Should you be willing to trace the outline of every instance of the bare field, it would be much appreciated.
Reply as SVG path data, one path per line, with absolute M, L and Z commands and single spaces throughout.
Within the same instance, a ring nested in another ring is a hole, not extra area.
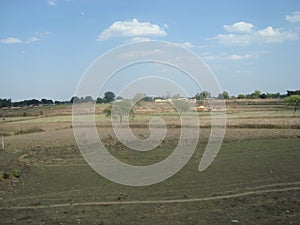
M 0 224 L 204 224 L 232 224 L 232 220 L 237 220 L 242 224 L 300 224 L 299 202 L 300 182 L 300 113 L 293 116 L 291 110 L 276 106 L 258 105 L 257 107 L 233 106 L 227 112 L 227 127 L 224 142 L 219 154 L 211 166 L 204 172 L 198 172 L 198 166 L 210 134 L 210 118 L 207 112 L 199 113 L 200 123 L 200 140 L 194 155 L 184 168 L 174 176 L 161 183 L 144 187 L 129 187 L 113 183 L 100 176 L 87 165 L 79 151 L 74 138 L 70 106 L 48 107 L 40 107 L 33 109 L 26 109 L 29 116 L 19 116 L 25 112 L 0 112 L 6 115 L 0 123 L 0 132 L 5 144 L 5 151 L 0 152 Z M 167 157 L 173 150 L 177 143 L 181 129 L 178 115 L 174 113 L 157 113 L 156 116 L 161 116 L 167 123 L 167 135 L 164 141 L 154 150 L 147 152 L 134 152 L 122 145 L 115 136 L 108 118 L 101 113 L 102 108 L 98 108 L 96 118 L 99 136 L 112 155 L 129 164 L 146 165 L 157 162 Z M 152 115 L 137 114 L 131 125 L 133 133 L 140 138 L 146 138 L 149 134 L 148 123 Z M 12 172 L 16 169 L 20 171 L 20 178 L 15 177 Z M 2 174 L 7 171 L 10 176 L 4 180 Z

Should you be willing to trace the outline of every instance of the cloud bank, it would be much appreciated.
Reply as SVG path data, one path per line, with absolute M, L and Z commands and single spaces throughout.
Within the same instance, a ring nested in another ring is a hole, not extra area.
M 224 25 L 223 28 L 229 33 L 223 34 L 219 34 L 212 38 L 222 44 L 229 45 L 245 45 L 265 43 L 279 43 L 287 41 L 297 40 L 299 38 L 298 34 L 291 31 L 284 31 L 279 28 L 274 28 L 270 26 L 260 30 L 254 30 L 255 26 L 253 24 L 242 21 L 229 25 Z

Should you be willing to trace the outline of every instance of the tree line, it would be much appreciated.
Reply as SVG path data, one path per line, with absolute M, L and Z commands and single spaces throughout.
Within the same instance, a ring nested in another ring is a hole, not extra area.
M 68 101 L 54 101 L 50 99 L 43 99 L 39 100 L 35 99 L 19 101 L 13 102 L 12 99 L 0 98 L 0 108 L 5 107 L 19 107 L 28 106 L 51 105 L 71 104 L 76 103 L 96 103 L 100 104 L 105 103 L 109 103 L 115 101 L 123 100 L 123 98 L 119 96 L 118 97 L 111 91 L 107 91 L 102 98 L 100 97 L 94 99 L 90 96 L 80 97 L 74 96 Z M 278 99 L 296 95 L 296 96 L 300 96 L 300 90 L 293 91 L 288 89 L 286 94 L 274 93 L 263 93 L 256 89 L 253 93 L 247 94 L 239 94 L 236 96 L 230 96 L 228 92 L 224 91 L 217 96 L 213 97 L 210 92 L 206 91 L 199 92 L 194 96 L 190 99 L 203 100 L 208 98 L 223 99 Z M 166 96 L 164 97 L 149 97 L 144 94 L 138 93 L 134 98 L 138 99 L 139 101 L 143 101 L 148 102 L 155 101 L 155 99 L 163 99 L 170 98 Z

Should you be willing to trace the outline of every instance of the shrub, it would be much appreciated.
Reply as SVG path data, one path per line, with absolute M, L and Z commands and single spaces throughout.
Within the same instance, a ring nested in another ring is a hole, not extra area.
M 4 179 L 8 179 L 10 175 L 6 170 L 5 172 L 3 172 L 2 176 Z
M 19 178 L 20 176 L 20 171 L 18 169 L 14 169 L 12 173 L 14 177 Z

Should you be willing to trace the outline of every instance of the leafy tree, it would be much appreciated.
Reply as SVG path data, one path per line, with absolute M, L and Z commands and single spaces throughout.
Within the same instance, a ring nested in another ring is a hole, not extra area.
M 251 95 L 251 97 L 256 99 L 260 97 L 261 93 L 261 91 L 257 90 L 255 90 Z
M 204 100 L 206 98 L 210 98 L 211 97 L 211 93 L 206 91 L 202 91 L 204 92 L 197 93 L 195 96 L 196 100 Z
M 103 98 L 106 103 L 110 103 L 110 102 L 114 101 L 115 97 L 115 94 L 113 92 L 109 91 L 104 94 L 104 98 Z
M 12 103 L 11 100 L 12 99 L 0 99 L 0 108 L 3 107 L 10 107 Z
M 259 97 L 262 99 L 266 99 L 267 97 L 268 96 L 264 93 L 262 93 Z
M 143 98 L 143 101 L 147 102 L 151 102 L 155 100 L 151 97 L 147 96 Z
M 53 101 L 52 100 L 42 99 L 41 98 L 41 102 L 40 100 L 41 104 L 46 105 L 53 105 Z
M 84 102 L 94 102 L 94 99 L 90 96 L 86 96 L 83 101 Z
M 130 117 L 128 118 L 132 120 L 135 116 L 135 113 L 131 103 L 129 100 L 124 100 L 122 101 L 114 102 L 113 105 L 111 113 L 112 116 L 118 116 L 119 118 L 119 122 L 122 123 L 124 119 L 125 116 L 129 116 Z M 128 114 L 129 112 L 129 115 Z
M 244 99 L 245 97 L 245 95 L 244 94 L 240 94 L 236 97 L 239 99 Z
M 229 93 L 227 91 L 223 91 L 223 94 L 222 92 L 224 99 L 229 99 Z
M 277 93 L 268 93 L 266 94 L 267 98 L 275 99 L 280 98 L 280 93 L 279 92 Z
M 293 114 L 295 115 L 297 108 L 300 104 L 300 95 L 292 95 L 290 96 L 289 96 L 284 99 L 287 104 L 294 107 L 294 112 Z
M 55 105 L 59 105 L 64 104 L 64 102 L 56 100 L 54 102 Z M 68 101 L 68 103 L 69 103 L 69 102 Z
M 104 103 L 104 99 L 99 97 L 98 97 L 96 101 L 97 104 L 100 104 Z
M 219 94 L 217 98 L 220 99 L 229 99 L 229 95 L 227 91 L 223 91 L 223 92 Z
M 40 104 L 40 101 L 36 99 L 32 99 L 30 100 L 25 100 L 26 104 L 26 105 L 30 105 L 37 106 Z
M 296 95 L 300 95 L 300 90 L 293 91 L 287 90 L 287 96 Z
M 71 104 L 76 103 L 78 103 L 76 104 L 80 103 L 80 101 L 79 97 L 75 96 L 73 96 L 70 101 L 70 103 L 73 103 Z

